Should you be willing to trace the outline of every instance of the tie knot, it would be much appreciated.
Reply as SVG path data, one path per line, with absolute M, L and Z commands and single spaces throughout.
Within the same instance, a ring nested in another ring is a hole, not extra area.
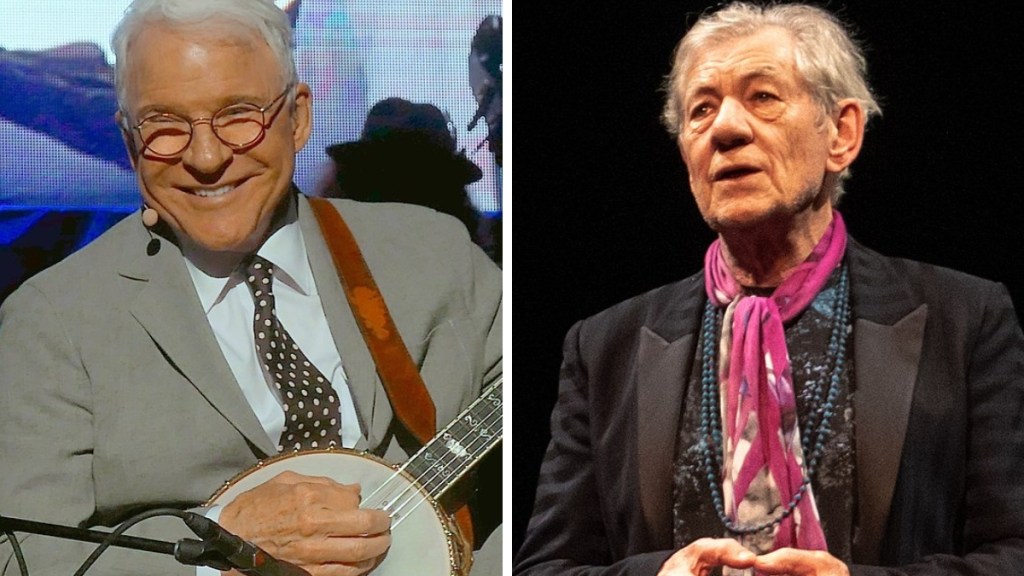
M 267 260 L 259 256 L 254 255 L 245 268 L 246 282 L 253 294 L 258 297 L 265 293 L 271 293 L 274 268 L 273 264 Z

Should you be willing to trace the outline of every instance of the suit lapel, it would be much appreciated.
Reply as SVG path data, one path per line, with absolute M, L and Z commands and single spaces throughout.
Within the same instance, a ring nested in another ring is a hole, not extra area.
M 639 493 L 643 514 L 653 546 L 657 549 L 672 548 L 672 482 L 676 440 L 684 398 L 696 347 L 696 330 L 703 301 L 702 277 L 694 276 L 666 290 L 665 298 L 668 308 L 653 315 L 640 330 L 635 370 L 637 393 L 637 426 L 639 477 Z
M 853 558 L 856 563 L 872 564 L 878 561 L 903 451 L 912 398 L 920 361 L 928 311 L 926 305 L 916 303 L 906 286 L 906 282 L 891 269 L 884 258 L 851 241 L 849 254 L 852 279 L 852 305 L 855 318 L 854 335 L 855 391 L 853 400 L 856 435 L 858 531 L 853 543 Z
M 222 354 L 216 353 L 220 348 L 204 314 L 180 252 L 174 244 L 155 236 L 150 238 L 139 222 L 140 235 L 130 246 L 146 246 L 146 252 L 126 262 L 122 269 L 122 275 L 146 281 L 145 286 L 130 305 L 130 312 L 148 333 L 170 362 L 234 427 L 265 455 L 276 454 L 276 448 L 250 407 Z
M 348 384 L 364 436 L 357 445 L 355 449 L 367 450 L 380 445 L 386 437 L 393 413 L 374 368 L 375 364 L 357 326 L 353 313 L 345 295 L 327 245 L 307 199 L 300 194 L 298 198 L 298 217 L 313 275 L 335 344 L 340 353 Z

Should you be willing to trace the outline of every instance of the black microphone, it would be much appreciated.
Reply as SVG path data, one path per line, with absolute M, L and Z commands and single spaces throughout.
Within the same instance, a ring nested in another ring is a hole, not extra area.
M 278 560 L 255 545 L 246 541 L 226 530 L 215 522 L 199 514 L 186 512 L 184 522 L 193 532 L 226 558 L 234 567 L 243 573 L 255 576 L 311 576 L 306 570 L 282 560 Z
M 213 546 L 209 540 L 200 541 L 188 538 L 183 538 L 174 545 L 173 554 L 175 559 L 184 564 L 194 566 L 208 566 L 220 571 L 228 571 L 235 567 L 232 563 L 227 561 L 223 554 Z
M 498 90 L 496 85 L 492 81 L 487 81 L 483 89 L 483 94 L 480 98 L 477 110 L 467 126 L 467 131 L 472 131 L 476 126 L 479 121 L 485 117 Z

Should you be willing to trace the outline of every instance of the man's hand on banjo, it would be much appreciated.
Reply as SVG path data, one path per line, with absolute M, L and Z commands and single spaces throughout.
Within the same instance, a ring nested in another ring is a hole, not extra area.
M 218 521 L 225 529 L 258 546 L 274 557 L 298 565 L 315 576 L 356 576 L 367 573 L 381 563 L 391 543 L 389 514 L 379 510 L 360 509 L 360 486 L 356 484 L 341 484 L 327 478 L 301 475 L 290 471 L 279 474 L 267 482 L 240 495 L 224 507 Z

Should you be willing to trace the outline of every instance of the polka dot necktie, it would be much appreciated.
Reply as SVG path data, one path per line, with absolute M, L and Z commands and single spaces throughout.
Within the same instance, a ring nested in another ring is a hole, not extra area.
M 340 420 L 339 401 L 328 379 L 309 361 L 277 318 L 273 288 L 274 264 L 258 256 L 254 256 L 246 268 L 246 282 L 253 294 L 255 306 L 254 323 L 255 347 L 265 370 L 279 394 L 285 414 L 285 427 L 278 445 L 278 451 L 321 448 L 339 444 L 340 438 Z

